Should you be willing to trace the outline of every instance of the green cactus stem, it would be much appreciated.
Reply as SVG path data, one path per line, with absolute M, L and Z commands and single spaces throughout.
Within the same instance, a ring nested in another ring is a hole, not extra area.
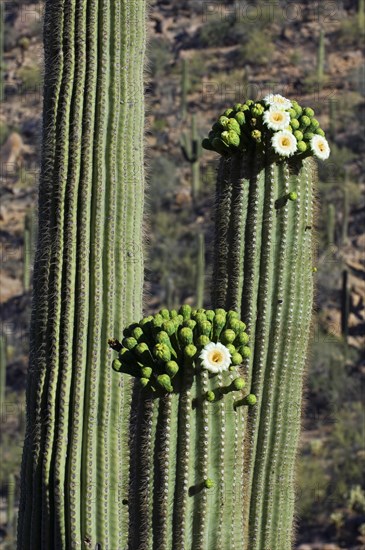
M 325 37 L 323 29 L 322 28 L 320 32 L 319 39 L 317 57 L 317 72 L 318 88 L 321 89 L 323 85 L 324 81 L 324 74 L 325 52 Z
M 141 313 L 143 279 L 142 220 L 144 197 L 144 64 L 146 25 L 146 2 L 142 0 L 67 0 L 46 3 L 44 25 L 45 55 L 45 78 L 43 120 L 43 142 L 39 196 L 39 232 L 35 262 L 29 369 L 27 388 L 27 423 L 23 455 L 18 533 L 18 550 L 83 549 L 121 549 L 127 546 L 128 509 L 123 503 L 128 491 L 128 472 L 127 431 L 132 389 L 128 380 L 115 383 L 116 376 L 109 367 L 112 352 L 107 345 L 108 335 L 121 332 L 124 326 Z
M 180 110 L 181 112 L 181 116 L 183 120 L 186 118 L 187 114 L 188 96 L 190 84 L 189 79 L 188 67 L 188 63 L 187 59 L 182 59 L 182 64 L 181 87 L 181 106 Z
M 358 0 L 358 24 L 360 31 L 360 32 L 364 33 L 365 31 L 365 1 L 363 0 Z
M 345 341 L 349 340 L 348 339 L 348 335 L 349 329 L 348 323 L 350 310 L 350 293 L 348 279 L 348 271 L 346 268 L 342 273 L 342 278 L 341 301 L 341 329 L 342 335 Z
M 335 233 L 336 231 L 336 213 L 335 208 L 333 204 L 329 204 L 328 206 L 327 213 L 327 243 L 328 247 L 334 246 L 336 239 Z
M 243 452 L 243 411 L 254 404 L 251 396 L 247 403 L 241 402 L 250 395 L 241 372 L 241 365 L 248 349 L 245 327 L 235 311 L 192 309 L 187 304 L 178 310 L 161 310 L 159 314 L 145 318 L 125 329 L 122 344 L 115 340 L 110 342 L 113 349 L 118 349 L 119 355 L 112 367 L 118 372 L 135 376 L 139 381 L 134 390 L 130 428 L 130 484 L 128 502 L 130 522 L 129 527 L 129 548 L 177 550 L 192 548 L 199 550 L 242 547 Z
M 343 189 L 342 218 L 342 245 L 345 245 L 348 239 L 349 217 L 350 209 L 349 198 L 348 177 L 346 173 L 346 176 Z
M 293 546 L 295 464 L 301 420 L 303 377 L 310 330 L 313 293 L 313 187 L 317 178 L 312 155 L 328 158 L 329 148 L 312 110 L 280 96 L 271 94 L 257 103 L 250 100 L 227 109 L 214 125 L 208 137 L 203 143 L 206 149 L 218 151 L 222 156 L 219 165 L 216 192 L 216 227 L 212 298 L 214 307 L 237 310 L 247 327 L 251 352 L 244 360 L 247 386 L 251 387 L 257 401 L 256 406 L 245 412 L 243 427 L 245 436 L 242 533 L 244 537 L 243 549 L 248 550 L 290 550 Z
M 190 139 L 184 131 L 181 136 L 181 147 L 185 160 L 190 163 L 191 167 L 192 187 L 192 197 L 194 202 L 196 200 L 200 191 L 200 160 L 202 152 L 201 145 L 201 141 L 198 137 L 196 123 L 196 115 L 192 115 L 191 120 L 192 124 L 191 129 L 191 134 Z
M 196 280 L 196 298 L 197 308 L 202 308 L 204 301 L 205 279 L 205 239 L 203 233 L 198 233 L 198 255 L 197 259 Z

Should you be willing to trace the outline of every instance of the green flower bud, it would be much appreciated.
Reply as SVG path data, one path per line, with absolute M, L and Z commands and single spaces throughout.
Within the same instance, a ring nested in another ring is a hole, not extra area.
M 133 337 L 127 337 L 129 338 L 124 338 L 122 342 L 123 346 L 129 350 L 131 350 L 135 347 L 136 347 L 138 343 L 136 339 Z
M 112 363 L 112 369 L 117 372 L 121 372 L 122 364 L 120 360 L 118 359 L 114 359 Z
M 146 343 L 142 342 L 137 345 L 134 349 L 134 351 L 138 357 L 142 358 L 145 363 L 148 364 L 148 363 L 153 361 L 148 345 Z
M 211 332 L 212 326 L 212 325 L 209 321 L 205 320 L 206 321 L 198 322 L 198 331 L 200 335 L 205 335 L 209 337 Z
M 245 104 L 243 106 L 242 104 L 241 110 L 242 112 L 250 110 L 249 109 L 249 105 Z
M 297 115 L 297 111 L 296 113 L 295 109 L 291 108 L 290 110 L 289 108 L 289 112 L 288 110 L 291 119 L 295 119 Z
M 194 330 L 194 329 L 196 325 L 196 321 L 192 319 L 191 319 L 184 321 L 183 326 L 192 329 L 190 330 Z
M 302 115 L 299 120 L 302 127 L 306 127 L 310 126 L 311 122 L 310 118 L 308 116 Z
M 317 267 L 313 267 L 312 270 L 313 273 L 317 273 L 318 270 Z
M 165 321 L 162 325 L 163 330 L 170 336 L 175 333 L 176 329 L 176 326 L 174 321 L 172 320 L 167 320 L 169 321 Z
M 157 377 L 157 383 L 164 389 L 168 392 L 171 393 L 173 390 L 173 386 L 172 386 L 170 377 L 166 374 L 162 374 Z
M 304 136 L 303 136 L 306 141 L 310 141 L 313 138 L 314 134 L 310 132 L 308 132 L 304 133 Z
M 143 388 L 144 388 L 149 384 L 150 380 L 147 378 L 140 378 L 140 383 L 142 387 Z
M 138 342 L 144 335 L 143 329 L 139 326 L 132 330 L 132 335 Z
M 184 349 L 184 354 L 186 357 L 191 359 L 194 358 L 197 352 L 197 348 L 192 344 L 188 344 Z
M 227 320 L 229 327 L 230 328 L 236 332 L 236 335 L 241 329 L 241 324 L 239 320 L 237 319 L 227 319 Z
M 262 142 L 261 141 L 261 133 L 260 131 L 256 129 L 251 132 L 251 137 L 258 143 Z
M 244 359 L 247 358 L 249 358 L 251 356 L 251 352 L 250 348 L 246 346 L 242 346 L 239 351 Z
M 229 117 L 229 116 L 234 110 L 233 108 L 229 108 L 224 111 L 224 116 Z
M 216 342 L 218 340 L 221 332 L 225 324 L 226 320 L 226 316 L 221 314 L 216 314 L 214 319 L 213 322 L 213 338 Z
M 245 104 L 248 106 L 250 106 L 254 104 L 254 101 L 249 99 L 247 100 L 246 100 Z
M 205 395 L 205 399 L 209 402 L 214 402 L 215 400 L 215 393 L 212 391 L 207 391 Z
M 248 405 L 251 406 L 255 405 L 257 401 L 257 399 L 255 395 L 253 394 L 248 394 L 245 399 Z
M 242 103 L 236 103 L 234 106 L 234 110 L 237 111 L 239 111 L 242 107 Z
M 232 383 L 233 388 L 238 391 L 242 390 L 245 386 L 245 380 L 242 378 L 236 378 Z
M 192 343 L 193 341 L 193 331 L 190 329 L 192 328 L 184 327 L 182 328 L 181 328 L 178 334 L 179 341 L 182 346 L 186 346 Z
M 204 347 L 208 344 L 209 344 L 211 340 L 210 339 L 208 336 L 204 335 L 200 335 L 197 339 L 196 342 L 199 347 Z
M 226 128 L 227 125 L 229 121 L 229 118 L 225 116 L 221 116 L 218 121 L 221 127 Z
M 163 318 L 168 320 L 170 319 L 170 315 L 169 310 L 165 308 L 166 309 L 161 309 L 159 313 L 160 313 L 160 314 Z
M 223 344 L 233 343 L 236 337 L 236 333 L 233 330 L 229 329 L 225 329 L 220 336 L 220 339 Z
M 160 314 L 155 314 L 152 321 L 152 325 L 156 328 L 161 327 L 162 323 L 163 323 L 164 319 Z
M 157 333 L 155 338 L 157 343 L 165 344 L 170 347 L 170 345 L 171 345 L 169 336 L 166 332 L 161 330 Z
M 249 340 L 249 338 L 248 334 L 244 332 L 240 332 L 237 336 L 235 340 L 235 344 L 238 346 L 240 346 L 248 344 Z
M 262 115 L 263 114 L 265 109 L 264 106 L 259 103 L 255 103 L 251 109 L 251 112 L 254 117 L 258 117 Z
M 178 316 L 178 312 L 174 309 L 173 309 L 171 310 L 170 311 L 170 315 L 171 319 L 173 319 L 177 317 Z
M 212 488 L 214 487 L 214 483 L 213 480 L 212 480 L 208 478 L 204 482 L 204 486 L 208 489 Z
M 303 139 L 303 133 L 301 131 L 297 130 L 295 132 L 294 130 L 294 135 L 298 142 L 302 141 Z
M 206 321 L 206 317 L 205 313 L 200 312 L 196 312 L 193 316 L 196 323 L 201 323 L 205 321 Z
M 226 311 L 222 308 L 218 308 L 214 310 L 216 315 L 221 315 L 225 317 L 226 317 Z
M 311 122 L 311 126 L 314 130 L 318 128 L 319 126 L 319 121 L 317 119 L 313 118 L 312 118 Z
M 171 360 L 172 361 L 168 361 L 165 366 L 167 374 L 172 378 L 176 375 L 179 370 L 179 366 L 178 365 L 175 361 Z
M 231 354 L 231 363 L 233 366 L 237 366 L 243 363 L 243 359 L 242 355 L 238 352 L 237 351 Z
M 308 117 L 312 118 L 314 115 L 314 110 L 308 107 L 307 107 L 305 108 L 304 109 L 304 115 L 306 115 Z
M 166 344 L 162 343 L 159 343 L 154 346 L 153 353 L 156 359 L 165 362 L 167 362 L 171 360 L 171 353 L 169 348 Z
M 233 118 L 231 118 L 230 120 L 229 118 L 229 122 L 227 126 L 228 130 L 232 130 L 238 134 L 239 136 L 241 133 L 241 129 L 239 124 L 237 120 Z
M 225 131 L 221 133 L 221 138 L 224 143 L 225 143 L 229 146 L 238 147 L 240 143 L 240 139 L 238 134 L 233 130 L 228 130 L 230 131 Z
M 215 316 L 215 312 L 212 310 L 206 310 L 205 314 L 208 321 L 212 322 Z
M 291 127 L 293 130 L 297 130 L 299 128 L 300 124 L 298 120 L 296 119 L 292 119 L 290 123 Z
M 237 353 L 236 347 L 233 344 L 229 343 L 227 345 L 226 343 L 226 348 L 227 348 L 231 355 L 232 357 L 233 355 L 233 354 Z
M 325 136 L 325 132 L 320 128 L 317 128 L 315 132 L 315 134 L 320 135 L 324 137 Z
M 190 319 L 191 315 L 191 306 L 187 304 L 185 304 L 180 307 L 179 312 L 183 317 L 184 320 Z
M 153 371 L 151 367 L 145 366 L 141 368 L 142 378 L 150 379 L 151 376 Z
M 301 107 L 296 101 L 292 101 L 292 106 L 298 116 L 300 116 L 301 115 L 303 111 Z
M 307 144 L 303 141 L 301 140 L 297 142 L 297 150 L 302 153 L 306 151 L 307 149 Z
M 241 112 L 236 113 L 235 118 L 239 124 L 241 126 L 245 124 L 245 117 L 244 113 L 240 111 Z
M 293 191 L 288 194 L 288 199 L 292 201 L 296 201 L 298 197 L 297 193 Z

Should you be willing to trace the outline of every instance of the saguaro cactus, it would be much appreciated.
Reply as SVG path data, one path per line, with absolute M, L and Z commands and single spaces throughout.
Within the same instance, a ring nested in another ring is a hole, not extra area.
M 323 85 L 324 79 L 324 73 L 325 51 L 325 37 L 323 29 L 322 28 L 320 32 L 319 39 L 317 57 L 317 73 L 318 85 L 319 89 L 321 89 Z
M 257 397 L 257 405 L 248 411 L 243 426 L 245 433 L 243 500 L 244 549 L 249 550 L 289 550 L 293 543 L 294 489 L 294 467 L 300 429 L 303 377 L 310 328 L 313 290 L 312 244 L 315 171 L 311 155 L 324 159 L 329 156 L 329 148 L 312 109 L 303 107 L 279 95 L 270 95 L 256 103 L 250 100 L 226 110 L 214 125 L 203 145 L 208 149 L 218 151 L 222 156 L 218 172 L 216 203 L 216 225 L 213 302 L 214 307 L 237 310 L 246 324 L 252 352 L 244 364 L 248 384 Z
M 74 548 L 115 550 L 125 548 L 127 539 L 128 511 L 123 502 L 128 491 L 128 456 L 125 445 L 128 413 L 131 397 L 130 382 L 112 383 L 111 353 L 107 345 L 108 335 L 119 331 L 141 312 L 143 273 L 142 242 L 142 222 L 144 175 L 143 147 L 144 127 L 143 71 L 145 44 L 145 0 L 66 0 L 46 2 L 44 30 L 45 50 L 45 73 L 42 162 L 39 195 L 39 234 L 35 261 L 30 360 L 27 388 L 27 422 L 21 477 L 21 496 L 18 527 L 18 549 L 44 550 Z
M 112 364 L 117 372 L 130 374 L 139 380 L 134 391 L 130 424 L 130 441 L 131 463 L 128 505 L 130 509 L 129 548 L 144 550 L 152 548 L 181 550 L 192 549 L 197 550 L 242 548 L 243 538 L 241 514 L 244 491 L 243 469 L 243 405 L 255 405 L 255 397 L 246 391 L 244 379 L 239 375 L 239 366 L 250 353 L 245 326 L 235 311 L 192 309 L 185 304 L 179 311 L 166 309 L 126 328 L 123 341 L 111 340 L 110 344 L 120 355 Z
M 200 190 L 200 159 L 202 151 L 201 148 L 201 141 L 197 135 L 196 120 L 196 115 L 192 115 L 192 120 L 191 135 L 190 137 L 184 132 L 181 137 L 181 146 L 184 157 L 186 161 L 190 163 L 191 167 L 192 175 L 192 197 L 195 201 Z
M 205 240 L 204 233 L 202 232 L 198 234 L 198 249 L 196 269 L 196 301 L 198 309 L 203 307 L 205 286 Z

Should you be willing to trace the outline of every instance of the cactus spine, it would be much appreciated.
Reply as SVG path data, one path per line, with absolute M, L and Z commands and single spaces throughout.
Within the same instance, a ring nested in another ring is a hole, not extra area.
M 119 352 L 119 358 L 114 360 L 113 367 L 116 371 L 134 376 L 139 380 L 133 395 L 130 434 L 131 469 L 128 505 L 130 509 L 129 548 L 147 550 L 152 548 L 182 550 L 193 548 L 197 550 L 240 548 L 243 541 L 240 516 L 244 491 L 243 480 L 243 405 L 254 404 L 254 396 L 247 394 L 244 380 L 239 373 L 239 366 L 249 351 L 244 323 L 239 320 L 235 311 L 192 309 L 186 304 L 179 310 L 163 310 L 127 327 L 122 344 L 114 340 L 110 345 Z
M 67 0 L 63 2 L 46 2 L 45 21 L 45 76 L 42 161 L 39 195 L 39 234 L 35 261 L 30 360 L 27 390 L 27 424 L 22 464 L 20 505 L 18 527 L 18 549 L 47 550 L 51 548 L 126 548 L 128 513 L 124 501 L 128 487 L 127 419 L 131 398 L 131 383 L 112 384 L 113 373 L 109 368 L 111 353 L 107 346 L 108 335 L 117 333 L 141 311 L 143 274 L 142 223 L 144 180 L 143 140 L 144 124 L 143 72 L 145 44 L 145 0 Z
M 314 151 L 323 157 L 329 154 L 328 145 L 311 109 L 303 109 L 295 102 L 290 102 L 281 96 L 270 96 L 255 104 L 250 100 L 225 111 L 203 143 L 204 147 L 222 153 L 217 178 L 215 256 L 213 278 L 213 307 L 240 310 L 242 320 L 246 323 L 252 352 L 244 363 L 248 386 L 257 397 L 257 404 L 245 416 L 244 426 L 245 434 L 242 526 L 245 550 L 289 550 L 293 544 L 295 464 L 300 428 L 303 378 L 310 328 L 313 291 L 312 235 L 313 219 L 313 188 L 316 176 L 311 155 Z M 291 131 L 286 130 L 289 114 Z
M 181 137 L 181 147 L 185 160 L 190 163 L 191 167 L 192 183 L 192 197 L 194 202 L 197 198 L 200 190 L 200 159 L 202 151 L 201 146 L 201 142 L 197 134 L 196 121 L 196 115 L 194 114 L 191 118 L 192 122 L 191 135 L 190 139 L 187 134 L 183 133 Z
M 198 233 L 198 256 L 197 260 L 196 283 L 196 293 L 197 295 L 196 300 L 197 304 L 197 308 L 202 308 L 204 300 L 205 278 L 205 241 L 203 233 Z

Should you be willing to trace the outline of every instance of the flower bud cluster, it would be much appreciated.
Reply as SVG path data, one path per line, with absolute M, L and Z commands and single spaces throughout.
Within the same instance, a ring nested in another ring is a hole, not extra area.
M 224 156 L 230 156 L 242 151 L 247 151 L 253 148 L 258 148 L 269 153 L 272 161 L 279 161 L 292 156 L 302 159 L 313 155 L 322 160 L 326 160 L 330 153 L 328 143 L 313 110 L 308 107 L 301 107 L 296 101 L 292 101 L 278 94 L 271 94 L 257 102 L 248 99 L 245 103 L 238 103 L 224 112 L 213 126 L 207 138 L 203 140 L 202 146 L 206 149 L 215 151 Z
M 113 369 L 120 373 L 126 373 L 139 379 L 143 387 L 157 393 L 157 395 L 179 391 L 186 380 L 186 375 L 191 378 L 203 368 L 213 376 L 224 371 L 236 371 L 246 357 L 250 357 L 249 337 L 245 331 L 246 325 L 240 320 L 237 312 L 220 309 L 213 310 L 193 309 L 188 305 L 182 305 L 178 311 L 163 309 L 157 314 L 145 317 L 138 322 L 130 325 L 123 331 L 124 337 L 122 341 L 110 340 L 110 346 L 119 352 L 118 358 L 113 361 Z M 230 391 L 239 391 L 245 385 L 240 381 L 232 381 L 230 377 Z

